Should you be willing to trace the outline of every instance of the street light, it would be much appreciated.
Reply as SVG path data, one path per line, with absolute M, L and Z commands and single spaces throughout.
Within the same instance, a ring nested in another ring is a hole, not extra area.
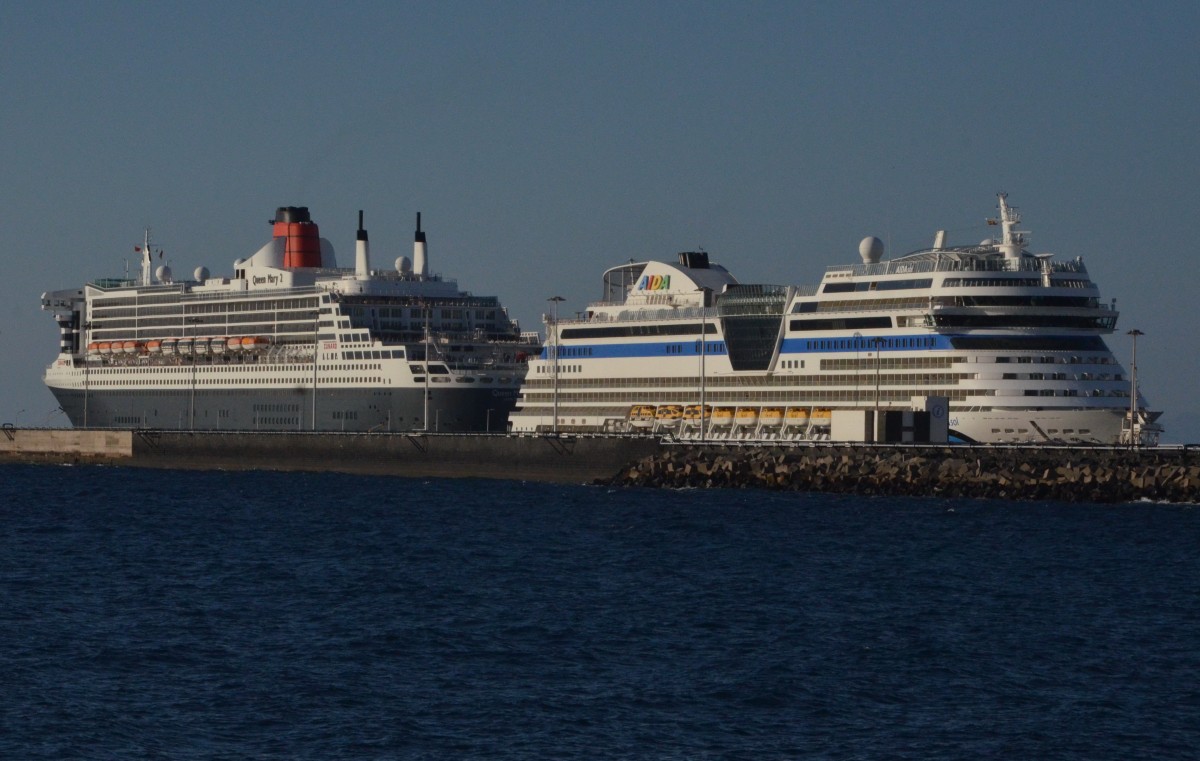
M 553 340 L 552 345 L 553 354 L 552 359 L 553 387 L 553 415 L 552 432 L 557 435 L 558 431 L 558 412 L 559 376 L 558 352 L 559 342 L 557 319 L 558 304 L 566 299 L 560 296 L 554 296 L 547 299 L 552 305 Z
M 880 348 L 884 342 L 884 338 L 876 336 L 872 339 L 875 349 L 876 358 L 875 389 L 875 399 L 874 428 L 877 434 L 879 429 L 880 393 L 880 374 L 881 352 Z
M 859 365 L 862 334 L 856 331 L 853 336 L 855 351 L 854 378 L 854 406 L 857 410 L 859 402 L 859 373 L 860 369 Z
M 706 438 L 706 369 L 705 365 L 706 353 L 706 289 L 702 287 L 696 290 L 701 296 L 700 314 L 701 336 L 699 358 L 700 392 L 700 439 L 703 443 Z
M 84 346 L 83 355 L 83 361 L 85 373 L 85 388 L 83 412 L 83 428 L 88 428 L 88 414 L 90 382 L 90 356 L 86 348 L 86 346 L 90 340 L 90 332 L 93 326 L 93 322 L 84 322 L 82 326 L 85 332 L 83 342 Z
M 197 359 L 195 343 L 195 326 L 202 321 L 197 317 L 189 317 L 184 320 L 193 326 L 192 335 L 192 351 L 190 358 L 192 368 L 191 377 L 191 391 L 189 415 L 189 429 L 194 431 L 194 418 L 196 386 L 196 367 Z
M 1140 440 L 1136 433 L 1137 393 L 1137 365 L 1136 352 L 1137 338 L 1146 334 L 1138 329 L 1132 329 L 1126 332 L 1132 339 L 1131 383 L 1130 422 L 1129 434 L 1131 446 L 1136 449 L 1140 445 Z

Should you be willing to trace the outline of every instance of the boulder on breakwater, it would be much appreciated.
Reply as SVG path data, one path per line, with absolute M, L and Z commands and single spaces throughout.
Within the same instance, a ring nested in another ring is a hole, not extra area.
M 670 447 L 642 459 L 605 483 L 616 485 L 676 488 L 695 487 L 722 487 L 850 493 L 867 495 L 928 496 L 1100 502 L 1106 503 L 1145 500 L 1175 502 L 1200 502 L 1200 458 L 1194 448 L 1151 449 L 996 447 L 855 447 L 834 445 L 734 447 L 690 445 Z

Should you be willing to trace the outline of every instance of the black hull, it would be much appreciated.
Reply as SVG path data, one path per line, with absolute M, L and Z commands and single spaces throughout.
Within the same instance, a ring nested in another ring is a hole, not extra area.
M 505 432 L 509 413 L 516 404 L 516 389 L 485 389 L 477 388 L 429 388 L 426 406 L 423 389 L 321 389 L 316 396 L 315 411 L 311 390 L 195 390 L 194 401 L 191 390 L 166 389 L 152 390 L 104 391 L 50 388 L 73 426 L 80 428 L 145 428 L 171 430 L 306 431 L 378 431 Z

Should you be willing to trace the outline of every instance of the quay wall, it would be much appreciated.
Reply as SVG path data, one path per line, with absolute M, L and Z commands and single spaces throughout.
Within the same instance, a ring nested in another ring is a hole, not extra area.
M 1041 447 L 879 446 L 843 444 L 777 445 L 681 444 L 646 437 L 516 436 L 477 434 L 175 432 L 134 430 L 19 429 L 0 427 L 0 462 L 98 464 L 171 469 L 273 470 L 353 473 L 428 478 L 492 478 L 554 483 L 595 483 L 626 486 L 681 488 L 721 487 L 873 494 L 1103 502 L 1148 500 L 1200 503 L 1200 447 L 1141 449 Z
M 133 456 L 133 432 L 128 430 L 23 429 L 3 425 L 0 429 L 0 462 L 21 462 L 118 464 L 127 462 Z
M 173 432 L 148 430 L 37 430 L 4 428 L 0 434 L 0 462 L 103 464 L 166 469 L 261 470 L 331 472 L 438 478 L 473 477 L 560 483 L 589 483 L 610 477 L 634 461 L 656 451 L 660 444 L 653 438 L 570 437 L 531 437 L 479 434 Z
M 1133 450 L 1118 448 L 886 446 L 825 445 L 800 447 L 727 447 L 669 446 L 638 461 L 607 482 L 612 485 L 681 488 L 725 487 L 848 493 L 871 495 L 928 496 L 1100 502 L 1105 503 L 1143 500 L 1200 503 L 1200 448 L 1156 448 Z

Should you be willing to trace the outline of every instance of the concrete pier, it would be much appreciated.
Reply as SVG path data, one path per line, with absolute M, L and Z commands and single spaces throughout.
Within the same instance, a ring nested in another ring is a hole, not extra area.
M 650 437 L 520 436 L 473 434 L 182 432 L 177 431 L 20 429 L 0 427 L 0 462 L 98 464 L 170 469 L 269 470 L 357 473 L 425 478 L 490 478 L 555 483 L 599 483 L 619 486 L 756 488 L 865 494 L 1110 502 L 1137 501 L 1200 502 L 1200 447 L 1167 447 L 1136 450 L 1105 448 L 810 444 L 705 445 L 666 442 Z

